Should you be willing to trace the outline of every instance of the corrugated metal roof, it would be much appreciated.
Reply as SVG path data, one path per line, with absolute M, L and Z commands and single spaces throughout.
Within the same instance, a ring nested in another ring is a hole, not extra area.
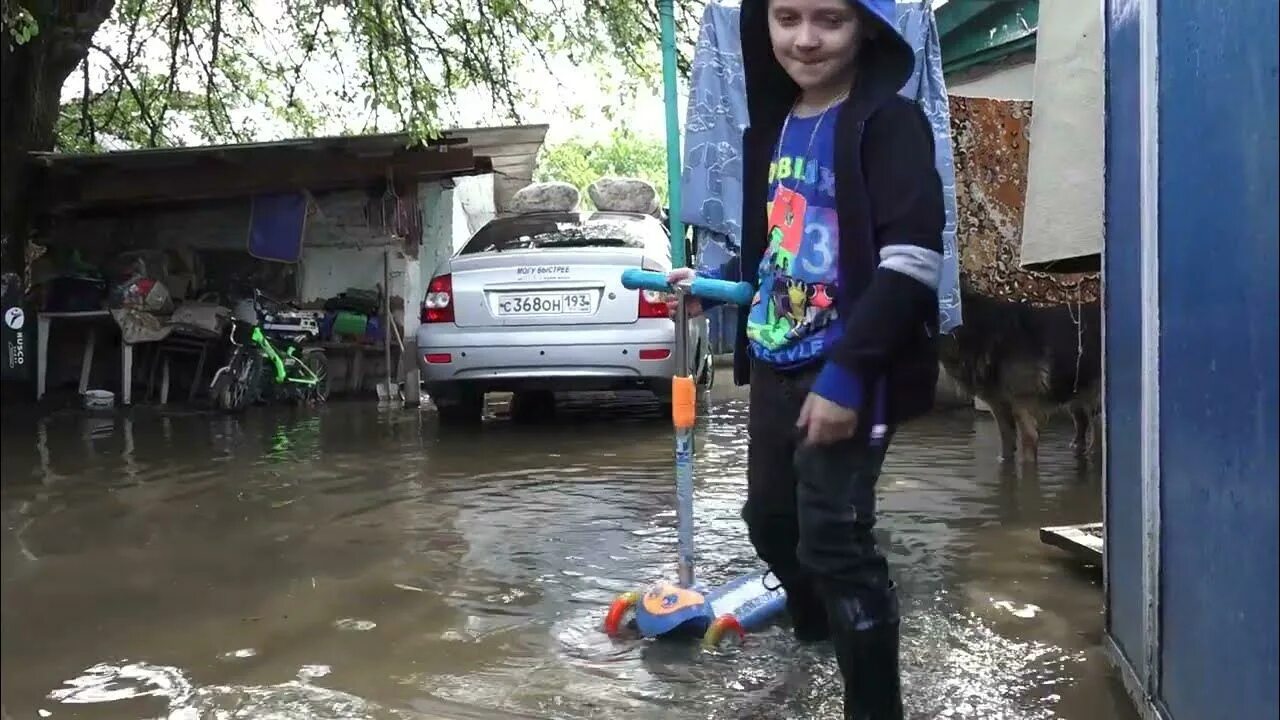
M 495 172 L 495 196 L 499 201 L 529 181 L 548 126 L 544 125 L 517 126 L 450 129 L 429 144 L 414 143 L 408 134 L 389 134 L 296 139 L 273 142 L 136 150 L 89 154 L 31 153 L 38 182 L 43 182 L 47 208 L 63 210 L 239 196 L 296 189 L 333 189 L 358 186 L 392 177 L 398 182 Z

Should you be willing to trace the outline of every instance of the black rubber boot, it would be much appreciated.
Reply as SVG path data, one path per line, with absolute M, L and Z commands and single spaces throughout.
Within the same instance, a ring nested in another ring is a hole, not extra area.
M 794 590 L 788 586 L 787 607 L 793 626 L 793 632 L 798 642 L 805 643 L 819 643 L 831 639 L 831 632 L 825 608 L 812 584 L 801 582 Z
M 826 608 L 812 580 L 800 571 L 778 573 L 775 569 L 771 573 L 787 592 L 787 611 L 792 623 L 794 636 L 800 643 L 818 643 L 830 640 L 831 634 Z M 777 587 L 770 583 L 766 576 L 766 584 L 770 587 Z
M 891 587 L 876 611 L 868 612 L 858 598 L 846 597 L 829 600 L 836 655 L 844 683 L 844 720 L 904 720 L 899 670 L 899 622 L 895 589 Z

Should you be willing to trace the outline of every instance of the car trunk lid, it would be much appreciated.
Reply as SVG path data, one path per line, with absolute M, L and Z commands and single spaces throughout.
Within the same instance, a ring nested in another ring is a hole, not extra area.
M 622 271 L 633 268 L 659 269 L 651 260 L 647 263 L 642 249 L 627 247 L 580 247 L 544 248 L 534 250 L 475 253 L 457 256 L 450 261 L 455 319 L 457 326 L 464 327 L 634 323 L 638 318 L 638 291 L 625 289 L 621 283 Z

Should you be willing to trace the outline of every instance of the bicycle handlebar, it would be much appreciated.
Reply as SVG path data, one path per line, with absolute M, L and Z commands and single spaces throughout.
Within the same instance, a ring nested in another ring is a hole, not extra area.
M 293 309 L 291 304 L 276 299 L 264 293 L 259 289 L 255 287 L 253 290 L 255 303 L 264 308 L 270 310 L 286 310 Z

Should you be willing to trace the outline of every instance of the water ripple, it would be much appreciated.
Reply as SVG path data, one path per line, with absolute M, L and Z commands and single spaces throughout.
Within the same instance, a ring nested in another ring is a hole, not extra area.
M 623 397 L 568 402 L 552 421 L 529 428 L 499 417 L 472 433 L 442 432 L 429 414 L 336 404 L 314 413 L 268 409 L 236 418 L 201 412 L 126 415 L 89 421 L 75 414 L 55 415 L 3 440 L 4 676 L 8 711 L 144 703 L 153 716 L 235 718 L 417 717 L 441 701 L 464 717 L 535 715 L 562 718 L 838 718 L 838 680 L 829 650 L 797 647 L 781 627 L 755 634 L 744 646 L 705 654 L 685 645 L 607 639 L 599 629 L 607 604 L 618 593 L 676 573 L 671 431 L 658 410 Z M 1070 458 L 1062 429 L 1048 429 L 1039 473 L 1013 473 L 994 460 L 998 442 L 989 421 L 959 412 L 923 420 L 899 432 L 881 480 L 877 534 L 902 589 L 904 613 L 902 668 L 910 717 L 1030 719 L 1098 715 L 1085 698 L 1111 691 L 1108 671 L 1095 659 L 1100 595 L 1095 583 L 1063 571 L 1034 536 L 1038 525 L 1086 520 L 1099 511 L 1097 472 Z M 699 571 L 708 582 L 721 582 L 756 566 L 740 517 L 745 487 L 746 401 L 737 395 L 716 401 L 699 420 L 695 481 Z

